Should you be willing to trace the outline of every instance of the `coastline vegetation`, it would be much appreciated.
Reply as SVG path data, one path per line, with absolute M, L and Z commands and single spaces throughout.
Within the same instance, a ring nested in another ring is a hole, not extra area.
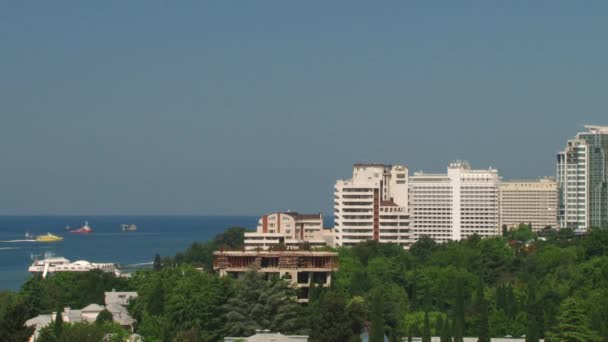
M 372 341 L 382 341 L 385 335 L 391 341 L 402 341 L 412 336 L 419 336 L 430 342 L 430 336 L 441 336 L 441 341 L 462 341 L 463 336 L 478 336 L 480 341 L 489 341 L 489 337 L 526 336 L 526 341 L 608 341 L 608 229 L 596 229 L 583 236 L 576 236 L 573 231 L 546 229 L 537 235 L 525 224 L 516 229 L 503 232 L 503 236 L 483 239 L 477 236 L 461 241 L 438 244 L 429 238 L 422 238 L 407 251 L 398 246 L 370 241 L 350 248 L 338 248 L 340 268 L 334 275 L 330 289 L 311 288 L 309 305 L 296 304 L 292 290 L 284 279 L 265 280 L 252 271 L 242 279 L 220 278 L 211 272 L 212 252 L 218 249 L 241 249 L 243 244 L 243 228 L 231 228 L 207 243 L 197 243 L 173 257 L 156 258 L 154 269 L 137 272 L 131 279 L 116 278 L 99 272 L 57 274 L 44 280 L 34 276 L 17 292 L 0 292 L 0 340 L 21 341 L 32 333 L 22 323 L 40 313 L 49 313 L 65 306 L 77 308 L 93 303 L 103 304 L 103 292 L 113 289 L 137 291 L 140 297 L 130 303 L 129 312 L 139 321 L 135 331 L 149 341 L 219 341 L 225 336 L 247 336 L 259 328 L 287 334 L 309 334 L 311 341 L 359 341 L 359 335 L 366 330 Z M 59 334 L 45 332 L 45 341 L 64 341 L 64 332 L 87 330 L 80 325 L 76 328 L 64 323 Z M 108 321 L 89 328 L 100 330 L 103 324 L 112 329 Z

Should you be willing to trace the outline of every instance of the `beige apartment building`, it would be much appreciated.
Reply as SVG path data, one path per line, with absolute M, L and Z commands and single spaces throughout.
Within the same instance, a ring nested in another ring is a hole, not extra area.
M 331 246 L 333 239 L 332 231 L 328 229 L 324 229 L 323 222 L 323 218 L 321 213 L 311 214 L 302 214 L 295 212 L 276 212 L 261 217 L 258 222 L 256 232 L 248 232 L 244 234 L 244 242 L 245 250 L 267 250 L 273 246 L 281 244 L 286 246 L 289 249 L 297 249 L 302 243 L 306 243 L 313 247 L 322 247 L 327 245 Z
M 531 224 L 534 231 L 539 231 L 548 226 L 556 228 L 558 223 L 558 190 L 556 180 L 549 178 L 545 178 L 538 180 L 505 181 L 501 183 L 499 192 L 500 196 L 500 218 L 501 226 L 506 226 L 509 228 L 517 227 L 520 223 Z

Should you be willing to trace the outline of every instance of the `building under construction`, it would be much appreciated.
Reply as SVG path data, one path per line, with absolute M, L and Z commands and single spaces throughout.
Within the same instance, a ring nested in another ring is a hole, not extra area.
M 248 271 L 253 269 L 269 278 L 275 276 L 287 279 L 298 291 L 298 302 L 308 302 L 309 287 L 314 286 L 330 287 L 332 271 L 338 271 L 338 254 L 333 252 L 293 251 L 219 251 L 214 253 L 213 269 L 221 276 L 230 276 L 238 278 Z

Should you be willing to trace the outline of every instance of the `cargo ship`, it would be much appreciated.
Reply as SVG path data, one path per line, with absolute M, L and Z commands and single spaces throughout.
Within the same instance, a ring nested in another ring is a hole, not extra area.
M 123 232 L 130 232 L 137 231 L 137 226 L 134 224 L 126 225 L 128 224 L 122 224 L 121 227 Z
M 62 241 L 63 239 L 63 237 L 57 236 L 50 233 L 45 234 L 47 235 L 43 235 L 37 236 L 35 240 L 38 242 L 55 242 Z
M 88 225 L 88 221 L 85 221 L 85 225 L 82 228 L 70 231 L 71 233 L 82 234 L 87 234 L 92 232 L 94 230 Z

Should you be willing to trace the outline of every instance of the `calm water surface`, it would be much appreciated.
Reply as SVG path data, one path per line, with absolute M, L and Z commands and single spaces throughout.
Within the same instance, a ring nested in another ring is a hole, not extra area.
M 255 229 L 259 217 L 249 216 L 0 216 L 0 290 L 7 289 L 16 290 L 31 276 L 26 270 L 36 255 L 41 256 L 52 254 L 65 257 L 72 261 L 83 260 L 94 262 L 111 262 L 125 264 L 150 263 L 156 252 L 163 256 L 172 255 L 187 248 L 192 242 L 208 240 L 229 227 L 238 226 Z M 28 241 L 24 236 L 27 231 L 34 235 L 50 233 L 64 237 L 64 241 L 53 243 L 43 243 Z M 85 219 L 94 230 L 91 234 L 73 234 L 65 230 L 66 225 L 74 229 L 84 225 Z M 135 224 L 139 229 L 135 232 L 122 232 L 120 224 Z

